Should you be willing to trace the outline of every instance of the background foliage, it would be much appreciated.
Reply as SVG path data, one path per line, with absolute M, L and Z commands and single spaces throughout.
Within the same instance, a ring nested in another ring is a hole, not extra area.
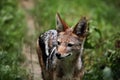
M 21 54 L 22 46 L 22 42 L 24 38 L 25 32 L 25 30 L 24 17 L 21 9 L 18 8 L 18 0 L 1 0 L 0 3 L 0 80 L 18 80 L 25 79 L 26 72 L 25 71 L 20 65 L 20 64 L 23 60 L 23 56 Z
M 49 29 L 55 29 L 55 16 L 56 12 L 59 12 L 60 13 L 62 18 L 71 26 L 75 25 L 79 20 L 81 16 L 87 16 L 89 19 L 90 27 L 89 25 L 90 30 L 89 31 L 89 35 L 86 42 L 85 47 L 86 49 L 84 54 L 84 58 L 85 70 L 86 70 L 84 80 L 116 80 L 120 79 L 120 75 L 119 77 L 120 71 L 120 64 L 119 66 L 120 58 L 120 47 L 117 45 L 120 45 L 119 41 L 120 41 L 120 17 L 120 10 L 119 12 L 120 6 L 119 7 L 120 1 L 116 0 L 114 2 L 111 0 L 73 0 L 75 1 L 69 0 L 58 0 L 60 1 L 54 0 L 49 0 L 51 1 L 45 0 L 36 0 L 36 7 L 34 11 L 36 18 L 37 23 L 38 21 L 39 26 L 37 30 L 38 34 L 43 32 Z
M 60 13 L 62 18 L 71 26 L 74 26 L 79 20 L 81 16 L 86 16 L 89 20 L 90 25 L 89 26 L 90 30 L 89 31 L 89 35 L 85 44 L 85 52 L 83 56 L 84 57 L 85 73 L 84 80 L 119 80 L 120 78 L 120 64 L 119 66 L 120 58 L 120 22 L 120 1 L 118 0 L 72 0 L 49 0 L 51 1 L 45 0 L 35 0 L 36 2 L 35 8 L 33 11 L 33 15 L 35 15 L 36 19 L 36 21 L 38 24 L 36 35 L 37 36 L 41 33 L 49 29 L 55 29 L 55 18 L 56 12 Z M 20 8 L 18 6 L 18 0 L 1 0 L 0 3 L 0 80 L 26 80 L 27 73 L 26 73 L 25 69 L 24 69 L 20 66 L 23 61 L 23 56 L 21 53 L 22 49 L 22 45 L 25 38 L 26 27 L 24 19 L 24 14 Z

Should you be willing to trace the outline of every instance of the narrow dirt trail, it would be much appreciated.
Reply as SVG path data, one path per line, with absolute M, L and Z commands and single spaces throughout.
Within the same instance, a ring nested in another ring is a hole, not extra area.
M 35 25 L 34 18 L 30 13 L 30 9 L 31 11 L 34 7 L 34 0 L 20 0 L 20 6 L 24 11 L 25 12 L 25 16 L 27 24 L 27 30 L 26 34 L 27 32 L 26 37 L 26 39 L 29 39 L 28 42 L 27 42 L 23 44 L 23 48 L 22 52 L 25 56 L 25 60 L 26 59 L 24 63 L 23 64 L 23 65 L 26 69 L 29 74 L 28 76 L 28 80 L 42 80 L 41 77 L 41 72 L 39 64 L 38 59 L 36 52 L 35 45 L 36 45 L 36 41 L 34 35 L 35 37 Z

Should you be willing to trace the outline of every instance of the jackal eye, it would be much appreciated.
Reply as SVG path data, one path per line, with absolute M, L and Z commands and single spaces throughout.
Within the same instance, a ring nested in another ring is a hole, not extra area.
M 60 43 L 61 42 L 57 41 L 58 45 L 60 45 Z
M 74 45 L 70 43 L 69 42 L 67 46 L 70 47 L 72 47 Z

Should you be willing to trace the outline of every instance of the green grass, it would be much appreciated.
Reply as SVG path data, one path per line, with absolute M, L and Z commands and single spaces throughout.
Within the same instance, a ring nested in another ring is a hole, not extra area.
M 120 40 L 120 22 L 120 10 L 119 12 L 120 6 L 115 4 L 120 3 L 120 1 L 115 0 L 115 2 L 112 2 L 112 0 L 108 1 L 110 0 L 103 1 L 105 0 L 73 0 L 75 1 L 69 0 L 58 0 L 60 1 L 54 0 L 49 0 L 51 1 L 45 0 L 36 0 L 36 6 L 34 12 L 36 19 L 37 23 L 38 21 L 39 27 L 37 27 L 37 35 L 49 29 L 55 29 L 55 16 L 57 12 L 59 12 L 61 16 L 70 26 L 74 26 L 79 20 L 81 16 L 85 16 L 91 20 L 89 20 L 90 26 L 89 25 L 90 30 L 90 34 L 85 45 L 85 48 L 87 48 L 85 51 L 84 57 L 84 61 L 86 72 L 84 79 L 85 80 L 108 80 L 110 79 L 106 78 L 107 76 L 112 79 L 113 78 L 116 80 L 119 78 L 118 76 L 120 73 L 120 67 L 118 61 L 119 63 L 120 55 L 120 51 L 119 49 L 115 47 L 115 44 L 116 40 Z M 108 71 L 104 71 L 107 67 L 108 69 Z M 110 74 L 106 73 L 108 72 L 112 72 Z
M 0 5 L 0 80 L 22 80 L 26 78 L 26 73 L 25 68 L 24 70 L 21 66 L 21 62 L 23 62 L 23 55 L 21 53 L 22 49 L 22 45 L 24 38 L 26 28 L 25 27 L 24 13 L 22 11 L 18 6 L 18 1 L 16 0 L 14 0 L 14 3 L 13 0 L 1 0 Z

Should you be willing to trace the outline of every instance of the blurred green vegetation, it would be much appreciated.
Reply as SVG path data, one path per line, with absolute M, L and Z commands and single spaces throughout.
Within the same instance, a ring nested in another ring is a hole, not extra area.
M 1 0 L 0 3 L 0 80 L 21 80 L 25 79 L 26 75 L 26 71 L 21 66 L 21 62 L 23 62 L 23 55 L 21 53 L 22 49 L 22 45 L 25 35 L 24 37 L 25 33 L 25 29 L 26 31 L 25 27 L 24 14 L 20 8 L 19 10 L 18 4 L 18 0 Z
M 89 26 L 90 30 L 89 31 L 89 35 L 85 44 L 85 52 L 83 58 L 84 56 L 85 73 L 84 80 L 116 80 L 120 79 L 120 64 L 119 66 L 120 60 L 120 9 L 120 1 L 118 0 L 73 0 L 75 1 L 69 0 L 58 0 L 60 1 L 54 0 L 49 0 L 51 1 L 45 0 L 35 0 L 36 2 L 35 8 L 33 12 L 36 18 L 36 22 L 39 24 L 37 28 L 36 34 L 37 36 L 41 33 L 49 29 L 55 29 L 55 16 L 58 11 L 61 15 L 61 16 L 70 26 L 74 26 L 79 20 L 81 16 L 85 16 L 90 19 L 89 20 L 90 25 Z M 0 3 L 0 80 L 27 80 L 26 76 L 27 76 L 26 70 L 21 67 L 21 64 L 24 60 L 23 56 L 21 53 L 22 49 L 22 45 L 24 41 L 26 32 L 26 28 L 25 21 L 24 16 L 25 18 L 23 11 L 19 8 L 18 4 L 18 0 L 1 0 Z
M 36 6 L 34 12 L 34 13 L 36 17 L 36 21 L 38 22 L 39 26 L 37 30 L 37 35 L 49 29 L 55 29 L 55 16 L 58 11 L 60 13 L 62 18 L 71 26 L 74 26 L 79 20 L 81 16 L 85 16 L 89 18 L 89 24 L 90 22 L 89 29 L 90 27 L 89 34 L 89 35 L 85 44 L 85 48 L 86 48 L 84 55 L 85 73 L 84 80 L 116 80 L 120 79 L 120 64 L 119 66 L 120 58 L 120 47 L 117 45 L 120 45 L 120 5 L 119 7 L 120 1 L 118 0 L 113 1 L 111 0 L 58 0 L 49 0 L 51 1 L 45 0 L 36 0 Z

